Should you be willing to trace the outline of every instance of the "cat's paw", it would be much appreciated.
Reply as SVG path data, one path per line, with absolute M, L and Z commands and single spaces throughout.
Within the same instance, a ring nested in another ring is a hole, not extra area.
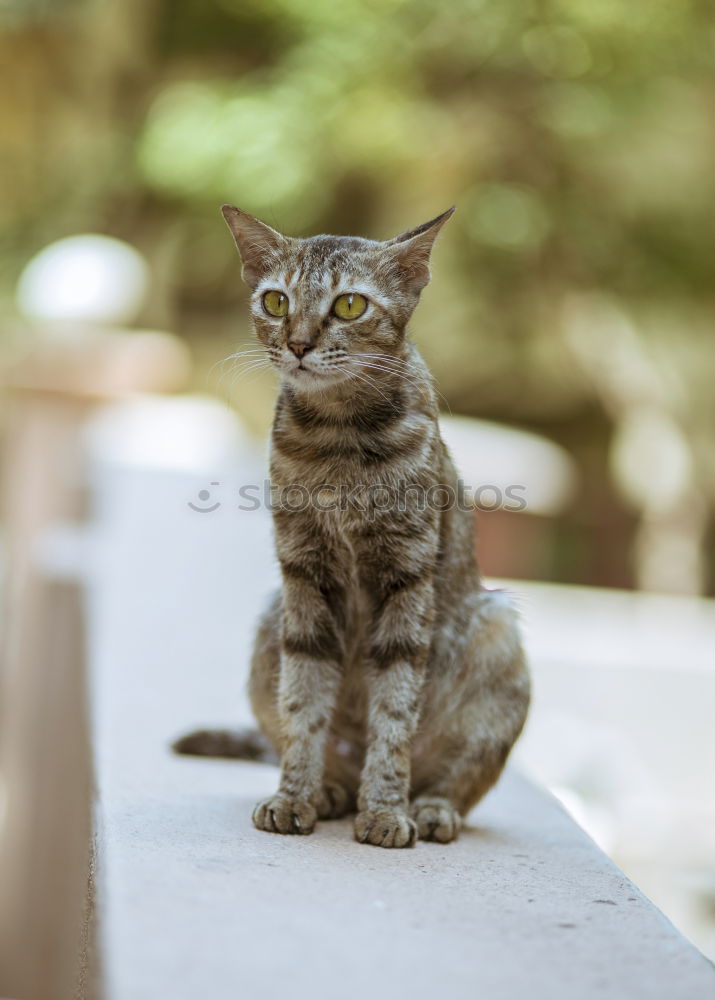
M 373 810 L 366 810 L 358 813 L 355 819 L 355 837 L 360 842 L 388 848 L 400 848 L 411 847 L 415 844 L 417 837 L 417 827 L 411 818 L 402 810 L 386 807 Z
M 343 786 L 337 783 L 329 783 L 324 785 L 316 802 L 318 818 L 322 820 L 335 819 L 343 817 L 354 809 L 354 799 Z
M 252 819 L 255 827 L 260 830 L 283 834 L 309 834 L 313 831 L 317 818 L 317 811 L 311 802 L 292 799 L 279 793 L 257 804 L 253 812 Z
M 410 814 L 417 824 L 418 835 L 420 839 L 446 843 L 455 839 L 459 832 L 461 825 L 461 818 L 455 807 L 446 798 L 425 796 L 415 799 L 410 805 Z

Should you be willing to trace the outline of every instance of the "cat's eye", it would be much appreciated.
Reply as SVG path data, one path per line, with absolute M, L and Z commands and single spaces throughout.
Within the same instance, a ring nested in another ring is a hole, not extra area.
M 270 316 L 277 317 L 282 317 L 286 316 L 289 310 L 289 301 L 287 296 L 282 292 L 275 290 L 268 290 L 262 297 L 262 304 L 264 309 Z
M 368 303 L 365 297 L 357 293 L 349 293 L 338 296 L 333 305 L 333 312 L 339 319 L 350 320 L 355 319 L 363 315 L 367 308 Z

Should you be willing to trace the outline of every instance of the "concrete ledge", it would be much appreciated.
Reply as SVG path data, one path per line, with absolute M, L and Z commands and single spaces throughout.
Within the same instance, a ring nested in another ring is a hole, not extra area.
M 254 618 L 274 578 L 267 518 L 226 508 L 207 518 L 187 510 L 186 504 L 205 483 L 188 476 L 117 469 L 96 469 L 95 516 L 88 598 L 94 756 L 97 787 L 97 899 L 100 989 L 106 1000 L 278 998 L 438 997 L 570 1000 L 602 996 L 622 1000 L 690 1000 L 715 994 L 715 971 L 615 867 L 552 799 L 512 772 L 474 812 L 459 842 L 446 846 L 420 843 L 410 851 L 384 851 L 354 843 L 349 822 L 324 824 L 309 838 L 287 838 L 255 832 L 249 821 L 254 801 L 275 788 L 276 770 L 262 765 L 177 758 L 168 752 L 170 740 L 190 726 L 246 722 L 242 691 Z
M 354 998 L 372 996 L 520 998 L 527 995 L 551 1000 L 595 997 L 684 1000 L 713 995 L 715 974 L 708 963 L 600 852 L 554 801 L 515 774 L 510 774 L 473 815 L 460 840 L 449 847 L 421 843 L 411 851 L 386 851 L 355 844 L 348 821 L 322 824 L 311 838 L 287 838 L 259 833 L 249 823 L 255 797 L 274 788 L 275 770 L 258 765 L 185 761 L 178 764 L 177 785 L 162 798 L 134 796 L 103 804 L 104 821 L 100 849 L 103 895 L 102 913 L 106 996 L 120 1000 L 258 997 Z

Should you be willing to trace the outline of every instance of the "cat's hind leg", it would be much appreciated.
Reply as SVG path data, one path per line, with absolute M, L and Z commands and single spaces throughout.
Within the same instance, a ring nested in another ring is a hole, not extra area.
M 442 635 L 430 667 L 419 734 L 413 748 L 410 814 L 416 823 L 420 839 L 448 842 L 458 835 L 462 818 L 497 781 L 510 751 L 524 724 L 529 702 L 529 677 L 519 635 L 516 613 L 507 595 L 497 591 L 480 591 L 476 596 L 469 628 L 459 635 Z

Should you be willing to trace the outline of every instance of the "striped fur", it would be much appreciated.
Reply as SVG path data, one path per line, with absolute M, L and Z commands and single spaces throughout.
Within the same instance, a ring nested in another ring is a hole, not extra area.
M 253 821 L 259 829 L 283 833 L 310 833 L 316 821 L 356 809 L 355 832 L 359 841 L 389 847 L 410 846 L 417 837 L 447 841 L 456 837 L 461 818 L 496 780 L 523 725 L 530 686 L 513 611 L 506 596 L 482 588 L 473 552 L 473 519 L 468 511 L 421 502 L 426 491 L 445 483 L 456 488 L 456 473 L 439 433 L 437 401 L 432 379 L 417 350 L 406 337 L 406 324 L 429 277 L 429 256 L 435 237 L 452 211 L 385 244 L 352 237 L 286 238 L 239 210 L 226 206 L 223 211 L 241 253 L 244 277 L 252 289 L 251 311 L 257 338 L 282 377 L 272 434 L 271 480 L 277 494 L 295 484 L 325 496 L 367 487 L 360 504 L 296 510 L 285 504 L 274 509 L 276 548 L 284 582 L 258 628 L 249 692 L 262 731 L 279 752 L 282 764 L 278 793 L 256 807 Z M 352 292 L 365 296 L 369 305 L 361 318 L 342 321 L 330 312 L 337 295 Z M 289 297 L 289 315 L 278 318 L 268 315 L 261 301 L 266 290 L 278 290 Z M 410 486 L 398 504 L 387 505 L 376 487 L 398 490 Z

